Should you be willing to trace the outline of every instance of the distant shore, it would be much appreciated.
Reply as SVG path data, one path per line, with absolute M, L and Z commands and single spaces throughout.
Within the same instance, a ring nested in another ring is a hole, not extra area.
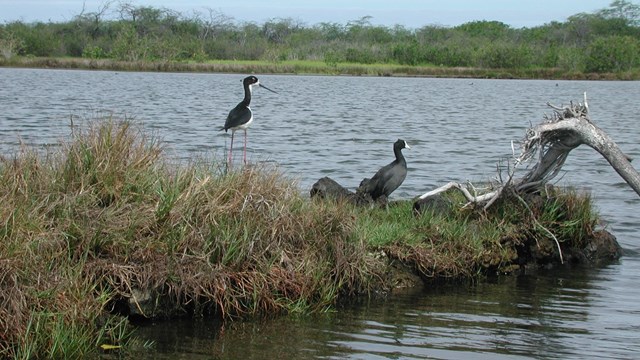
M 329 64 L 319 61 L 286 61 L 278 62 L 256 61 L 231 61 L 227 60 L 203 62 L 145 61 L 120 61 L 109 59 L 67 58 L 36 57 L 13 57 L 9 59 L 0 58 L 0 67 L 64 69 L 131 71 L 170 72 L 236 73 L 319 75 L 380 76 L 407 77 L 431 77 L 493 79 L 538 79 L 561 80 L 640 80 L 640 70 L 615 73 L 595 73 L 569 72 L 554 68 L 508 69 L 490 69 L 467 67 L 415 66 L 387 64 L 365 64 L 345 63 Z

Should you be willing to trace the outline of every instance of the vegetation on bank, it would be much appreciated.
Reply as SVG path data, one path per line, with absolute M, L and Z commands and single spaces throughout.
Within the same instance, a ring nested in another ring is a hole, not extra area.
M 346 23 L 321 23 L 310 26 L 289 18 L 269 20 L 262 24 L 236 21 L 214 10 L 187 16 L 169 9 L 110 2 L 106 2 L 94 12 L 83 12 L 65 23 L 24 23 L 18 20 L 0 25 L 0 66 L 69 66 L 107 68 L 129 67 L 135 70 L 213 70 L 249 72 L 348 74 L 451 76 L 518 78 L 593 78 L 638 79 L 640 72 L 640 6 L 624 0 L 613 0 L 609 7 L 590 14 L 584 13 L 575 14 L 563 22 L 554 22 L 531 28 L 516 29 L 497 21 L 474 21 L 452 27 L 428 25 L 412 30 L 398 24 L 392 27 L 373 25 L 368 16 Z M 259 68 L 244 69 L 243 61 L 260 61 Z M 224 61 L 241 62 L 229 67 Z
M 163 154 L 162 144 L 128 122 L 106 118 L 73 129 L 70 140 L 55 151 L 43 154 L 28 148 L 0 157 L 0 356 L 18 358 L 76 358 L 100 352 L 101 346 L 137 346 L 125 316 L 129 305 L 145 316 L 210 315 L 231 319 L 280 314 L 325 311 L 341 300 L 358 295 L 384 293 L 405 284 L 397 271 L 427 279 L 472 278 L 491 273 L 507 273 L 519 268 L 536 252 L 552 264 L 558 261 L 556 243 L 548 234 L 550 230 L 565 249 L 582 248 L 594 237 L 597 218 L 588 195 L 552 189 L 527 201 L 506 197 L 487 212 L 458 207 L 463 201 L 455 193 L 445 195 L 450 207 L 414 215 L 410 202 L 400 202 L 386 209 L 357 208 L 347 204 L 304 197 L 294 182 L 273 169 L 250 166 L 229 172 L 219 163 L 172 164 Z M 141 306 L 141 293 L 152 297 L 155 306 L 150 310 Z
M 392 76 L 502 79 L 606 80 L 640 80 L 640 69 L 626 71 L 601 73 L 567 72 L 557 68 L 553 69 L 542 68 L 532 69 L 486 69 L 459 67 L 417 66 L 382 64 L 359 64 L 341 63 L 330 66 L 322 62 L 314 61 L 284 61 L 276 63 L 261 61 L 210 61 L 205 63 L 160 61 L 122 61 L 107 59 L 14 57 L 8 60 L 0 58 L 0 67 L 18 67 L 60 69 L 106 70 L 121 71 L 182 72 L 235 73 L 252 74 L 340 75 L 361 76 Z

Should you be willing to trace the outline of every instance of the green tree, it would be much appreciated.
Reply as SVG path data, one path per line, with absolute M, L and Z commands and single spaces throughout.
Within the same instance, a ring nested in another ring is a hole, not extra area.
M 640 41 L 630 36 L 610 36 L 608 37 L 600 37 L 593 41 L 588 47 L 586 52 L 587 54 L 585 62 L 585 71 L 590 72 L 616 72 L 629 70 L 635 66 L 640 65 L 639 53 L 640 51 Z
M 569 71 L 623 71 L 638 67 L 637 44 L 640 39 L 640 7 L 626 0 L 614 0 L 609 7 L 590 14 L 582 13 L 571 16 L 564 22 L 553 22 L 532 28 L 515 29 L 499 21 L 473 21 L 454 27 L 431 25 L 412 30 L 399 25 L 391 27 L 372 25 L 370 15 L 345 23 L 321 23 L 310 27 L 288 18 L 274 18 L 262 24 L 237 21 L 213 10 L 188 17 L 169 9 L 133 5 L 129 2 L 106 1 L 96 12 L 84 12 L 65 23 L 36 23 L 26 24 L 19 22 L 0 24 L 0 50 L 4 55 L 104 57 L 124 60 L 205 61 L 211 59 L 265 60 L 274 61 L 297 59 L 319 60 L 333 66 L 345 61 L 356 63 L 393 63 L 409 65 L 434 64 L 439 66 L 505 68 L 554 67 Z
M 486 21 L 475 21 L 466 23 L 453 28 L 465 33 L 472 37 L 483 37 L 490 40 L 505 39 L 512 33 L 511 29 L 508 25 L 498 21 Z
M 405 42 L 395 45 L 392 50 L 392 55 L 394 60 L 400 64 L 405 65 L 410 65 L 414 66 L 418 64 L 420 60 L 420 50 L 417 41 L 413 41 Z
M 478 57 L 479 65 L 488 68 L 524 68 L 529 67 L 532 63 L 532 52 L 531 48 L 524 44 L 518 45 L 501 42 L 497 42 L 493 43 L 487 44 L 479 51 Z
M 125 24 L 120 30 L 117 35 L 112 48 L 111 55 L 113 57 L 120 60 L 131 61 L 141 60 L 147 58 L 147 44 L 143 38 L 139 36 L 135 28 L 132 24 Z
M 22 40 L 6 27 L 0 26 L 0 56 L 6 59 L 9 59 L 21 52 L 23 47 Z

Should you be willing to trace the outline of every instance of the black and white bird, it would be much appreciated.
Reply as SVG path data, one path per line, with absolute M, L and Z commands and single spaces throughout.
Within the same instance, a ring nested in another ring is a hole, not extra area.
M 230 168 L 232 161 L 232 155 L 234 135 L 236 131 L 240 129 L 244 131 L 244 147 L 243 151 L 244 163 L 246 164 L 247 131 L 247 129 L 253 121 L 253 114 L 249 106 L 251 101 L 253 86 L 262 87 L 272 92 L 277 93 L 261 84 L 256 76 L 251 75 L 243 79 L 244 93 L 244 99 L 230 111 L 225 122 L 225 125 L 220 130 L 226 131 L 231 130 L 231 143 L 229 152 L 228 165 Z
M 407 174 L 407 166 L 406 161 L 402 153 L 402 148 L 410 149 L 410 147 L 404 140 L 398 139 L 394 144 L 393 148 L 395 156 L 395 160 L 378 170 L 374 176 L 370 179 L 364 179 L 360 185 L 359 191 L 369 194 L 374 201 L 383 196 L 387 197 L 401 185 L 405 179 Z

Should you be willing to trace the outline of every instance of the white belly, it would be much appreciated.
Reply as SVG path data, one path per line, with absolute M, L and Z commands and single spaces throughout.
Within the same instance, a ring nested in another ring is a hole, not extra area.
M 245 123 L 241 125 L 240 125 L 236 128 L 239 129 L 245 130 L 252 124 L 253 120 L 253 115 L 251 115 L 250 120 Z

